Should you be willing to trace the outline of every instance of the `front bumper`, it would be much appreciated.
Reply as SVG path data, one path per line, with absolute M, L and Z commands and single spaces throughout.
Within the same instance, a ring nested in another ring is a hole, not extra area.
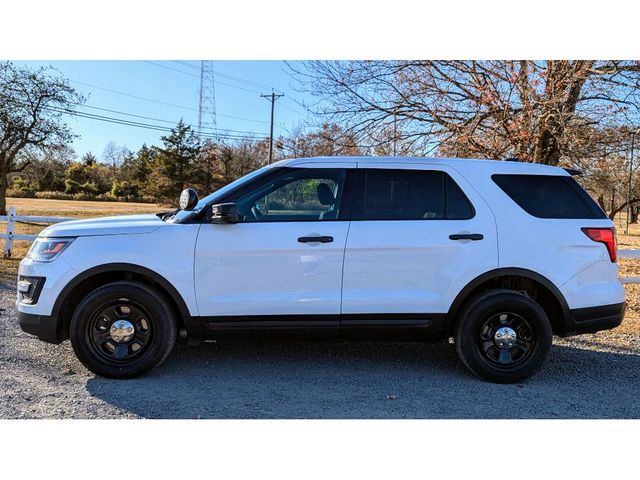
M 575 309 L 570 310 L 570 324 L 566 336 L 587 333 L 593 333 L 602 330 L 611 329 L 620 325 L 623 320 L 626 307 L 626 302 L 621 303 Z
M 20 328 L 26 333 L 37 336 L 41 340 L 49 343 L 58 344 L 68 337 L 68 332 L 65 332 L 62 324 L 57 317 L 25 313 L 18 310 L 18 317 Z

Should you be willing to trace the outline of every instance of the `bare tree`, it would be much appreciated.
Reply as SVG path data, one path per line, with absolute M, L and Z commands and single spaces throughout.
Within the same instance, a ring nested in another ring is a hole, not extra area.
M 309 132 L 304 132 L 305 128 L 301 126 L 296 127 L 288 136 L 279 138 L 276 144 L 285 158 L 307 157 L 320 156 L 335 156 L 340 155 L 347 156 L 360 155 L 364 152 L 358 145 L 355 136 L 335 124 L 324 123 L 320 127 Z
M 307 61 L 302 68 L 290 65 L 292 72 L 298 79 L 301 89 L 316 95 L 324 100 L 315 111 L 344 126 L 359 139 L 392 127 L 398 139 L 419 144 L 425 153 L 438 151 L 445 155 L 493 158 L 518 157 L 528 161 L 556 165 L 567 151 L 567 145 L 574 129 L 586 126 L 611 126 L 624 124 L 640 117 L 640 61 L 574 61 Z
M 193 185 L 206 194 L 231 182 L 263 166 L 266 161 L 269 146 L 267 139 L 262 141 L 246 140 L 230 143 L 205 142 L 198 156 L 195 176 Z
M 131 152 L 124 146 L 119 146 L 115 141 L 109 141 L 106 145 L 104 149 L 102 154 L 102 158 L 103 162 L 111 166 L 113 174 L 115 175 L 117 171 L 118 167 L 122 165 L 125 159 Z
M 30 162 L 27 154 L 36 150 L 47 151 L 70 142 L 74 136 L 62 119 L 72 106 L 83 103 L 84 98 L 75 92 L 65 79 L 61 78 L 50 68 L 41 68 L 34 70 L 17 66 L 10 62 L 0 62 L 0 214 L 6 214 L 6 191 L 8 187 L 7 174 L 23 171 Z
M 216 161 L 221 179 L 223 185 L 243 176 L 258 168 L 262 167 L 266 161 L 268 149 L 268 140 L 255 141 L 253 140 L 245 140 L 233 144 L 221 143 L 217 145 L 216 152 Z

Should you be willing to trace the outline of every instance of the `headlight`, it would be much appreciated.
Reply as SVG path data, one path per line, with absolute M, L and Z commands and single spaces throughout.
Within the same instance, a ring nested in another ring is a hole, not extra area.
M 74 239 L 72 238 L 57 239 L 51 238 L 37 238 L 34 242 L 29 250 L 27 257 L 35 261 L 44 262 L 51 262 L 58 256 L 71 244 Z

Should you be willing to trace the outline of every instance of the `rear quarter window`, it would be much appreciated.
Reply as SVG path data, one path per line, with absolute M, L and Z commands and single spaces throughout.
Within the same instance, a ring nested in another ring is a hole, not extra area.
M 605 219 L 606 215 L 593 199 L 589 195 L 573 178 L 566 176 L 510 174 L 493 174 L 492 179 L 509 197 L 530 215 L 540 218 L 571 219 Z

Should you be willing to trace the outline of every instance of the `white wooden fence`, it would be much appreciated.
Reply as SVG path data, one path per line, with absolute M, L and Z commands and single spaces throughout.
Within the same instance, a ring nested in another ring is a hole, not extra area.
M 6 233 L 0 234 L 0 238 L 4 238 L 4 252 L 3 256 L 6 258 L 11 257 L 12 244 L 14 240 L 22 240 L 33 241 L 36 237 L 36 235 L 17 234 L 14 232 L 15 228 L 15 223 L 35 223 L 52 224 L 72 219 L 71 218 L 59 217 L 29 216 L 17 216 L 15 207 L 9 207 L 7 216 L 0 216 L 0 222 L 6 222 Z M 618 257 L 623 258 L 627 258 L 640 259 L 640 249 L 636 250 L 626 249 L 620 249 L 618 252 Z M 632 284 L 640 284 L 640 277 L 620 277 L 621 283 Z
M 71 219 L 72 218 L 58 217 L 32 216 L 17 216 L 15 207 L 9 207 L 5 216 L 0 216 L 0 222 L 6 222 L 6 228 L 5 233 L 0 234 L 0 237 L 4 239 L 4 245 L 3 256 L 6 258 L 11 257 L 11 253 L 14 240 L 20 240 L 33 241 L 37 235 L 17 234 L 15 232 L 15 223 L 22 223 L 50 224 L 57 223 Z

